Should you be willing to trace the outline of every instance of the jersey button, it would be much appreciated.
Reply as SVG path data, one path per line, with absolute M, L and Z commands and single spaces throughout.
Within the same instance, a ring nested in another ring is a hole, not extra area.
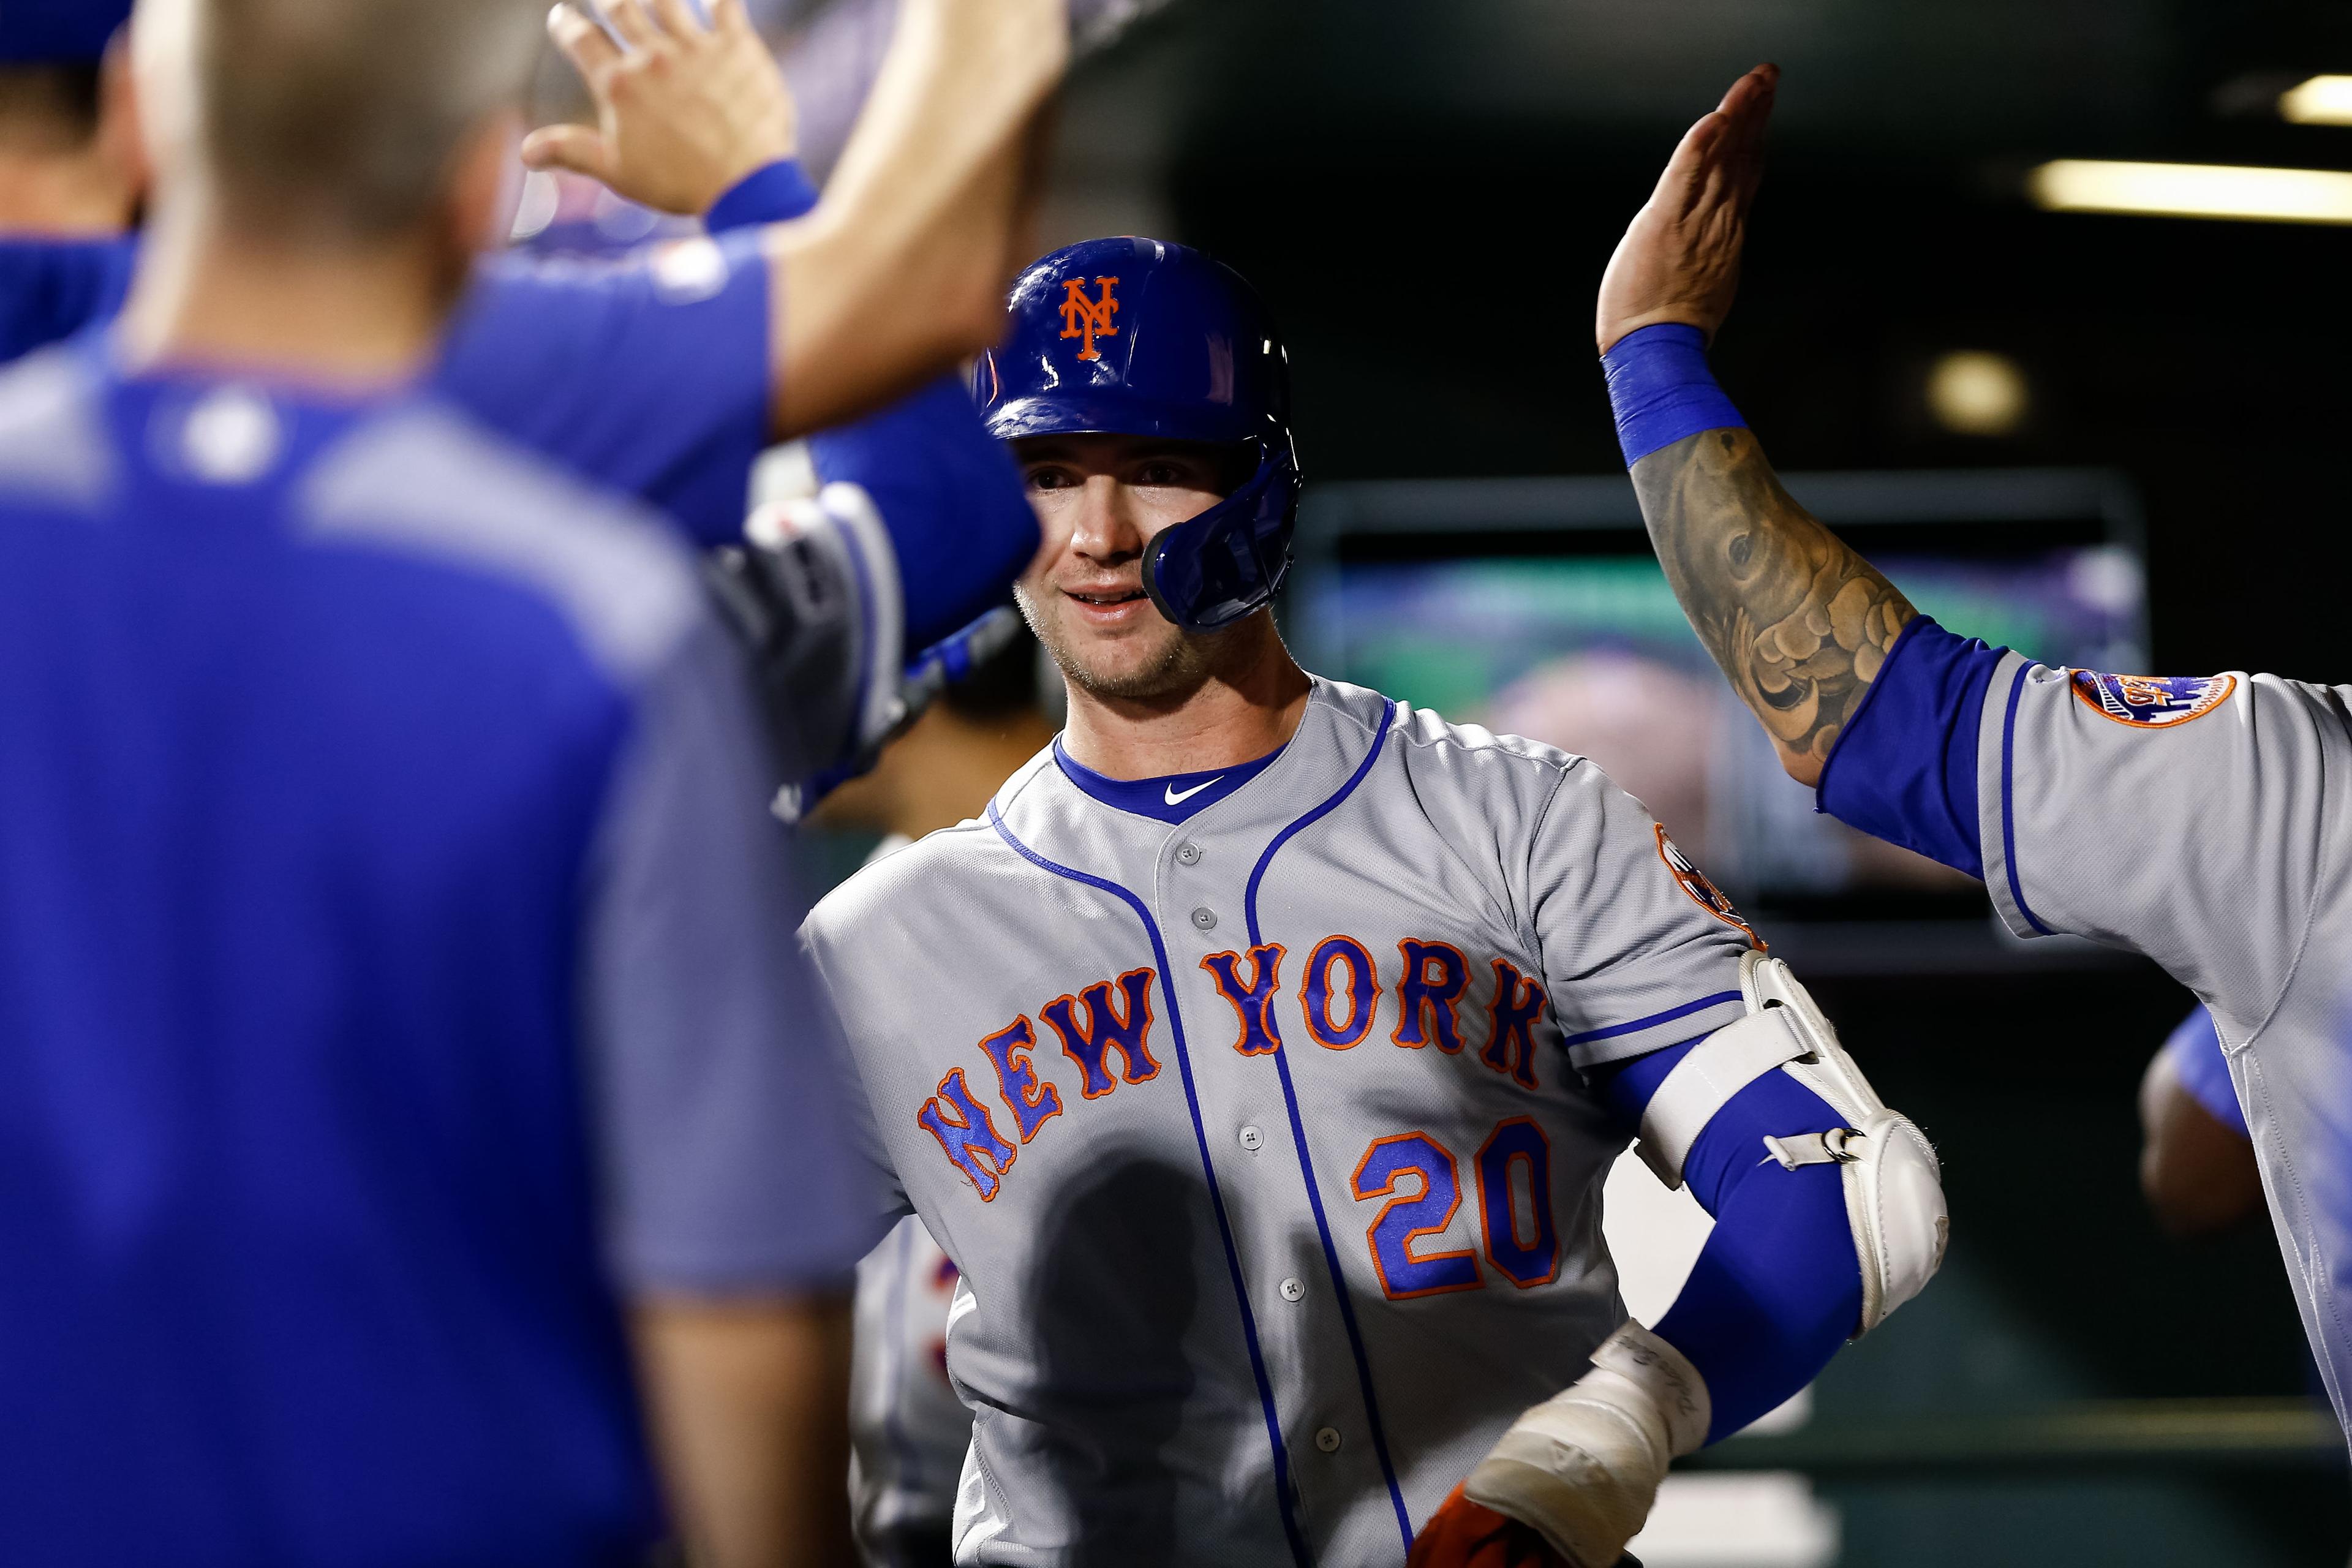
M 1188 841 L 1179 846 L 1175 853 L 1176 859 L 1181 864 L 1188 867 L 1195 865 L 1201 860 L 1202 853 L 1197 844 Z
M 1287 1301 L 1296 1302 L 1302 1299 L 1306 1292 L 1304 1283 L 1297 1278 L 1286 1278 L 1280 1282 L 1279 1290 L 1282 1297 Z
M 1213 929 L 1217 923 L 1217 918 L 1213 911 L 1204 907 L 1194 909 L 1190 918 L 1195 928 L 1204 931 Z
M 1261 1129 L 1254 1125 L 1246 1125 L 1239 1130 L 1238 1142 L 1244 1150 L 1255 1152 L 1261 1149 L 1265 1140 Z
M 1317 1431 L 1314 1439 L 1317 1447 L 1325 1454 L 1335 1453 L 1341 1446 L 1340 1433 L 1334 1427 L 1327 1426 Z

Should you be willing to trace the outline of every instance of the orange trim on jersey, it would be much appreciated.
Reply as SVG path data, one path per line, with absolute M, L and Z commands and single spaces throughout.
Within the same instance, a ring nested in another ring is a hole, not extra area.
M 992 1202 L 1001 1188 L 1002 1179 L 1017 1160 L 1017 1149 L 997 1133 L 984 1102 L 971 1092 L 962 1068 L 951 1068 L 941 1079 L 935 1096 L 926 1100 L 917 1115 L 918 1124 L 935 1137 L 946 1156 L 976 1189 L 982 1202 Z M 951 1121 L 943 1110 L 942 1104 L 957 1112 Z
M 1443 1232 L 1450 1226 L 1463 1203 L 1458 1170 L 1451 1152 L 1434 1136 L 1417 1131 L 1381 1137 L 1369 1145 L 1350 1178 L 1350 1190 L 1360 1202 L 1384 1195 L 1389 1198 L 1366 1229 L 1368 1248 L 1388 1300 L 1403 1300 L 1483 1288 L 1474 1248 L 1463 1248 L 1418 1257 L 1412 1252 L 1412 1242 Z M 1397 1242 L 1407 1263 L 1417 1266 L 1465 1259 L 1471 1263 L 1471 1279 L 1454 1283 L 1402 1291 L 1393 1287 L 1388 1278 L 1378 1235 L 1390 1214 L 1400 1206 L 1423 1202 L 1434 1193 L 1434 1180 L 1429 1169 L 1418 1163 L 1395 1165 L 1379 1187 L 1367 1188 L 1363 1184 L 1364 1172 L 1377 1152 L 1388 1144 L 1418 1142 L 1444 1160 L 1454 1194 L 1443 1218 L 1434 1224 L 1410 1227 Z M 1421 1176 L 1423 1185 L 1420 1193 L 1394 1196 L 1395 1178 L 1408 1170 Z
M 1309 954 L 1302 979 L 1300 993 L 1303 1017 L 1309 1034 L 1323 1047 L 1337 1050 L 1352 1048 L 1368 1036 L 1376 1018 L 1381 991 L 1376 962 L 1366 944 L 1351 936 L 1335 933 L 1323 939 Z M 1350 1014 L 1344 1028 L 1332 1028 L 1328 1016 L 1329 973 L 1336 961 L 1346 957 L 1350 967 Z M 1319 988 L 1324 999 L 1319 1010 L 1313 1000 Z
M 1063 1052 L 1082 1069 L 1081 1095 L 1091 1100 L 1112 1093 L 1119 1081 L 1134 1084 L 1150 1081 L 1160 1070 L 1149 1047 L 1149 1037 L 1155 1016 L 1150 1002 L 1150 983 L 1158 972 L 1148 966 L 1085 987 L 1076 995 L 1066 994 L 1040 1009 L 1039 1016 L 1057 1032 Z M 1109 1049 L 1118 1050 L 1121 1066 L 1117 1079 L 1107 1071 Z M 1074 1009 L 1082 1003 L 1087 1007 L 1087 1027 L 1079 1029 Z M 1128 1012 L 1122 1018 L 1113 999 L 1114 991 L 1128 998 Z
M 1203 957 L 1199 966 L 1209 974 L 1219 992 L 1236 1011 L 1241 1031 L 1233 1046 L 1237 1054 L 1247 1056 L 1272 1054 L 1282 1045 L 1273 1006 L 1280 986 L 1280 966 L 1287 950 L 1278 942 L 1253 945 L 1246 955 L 1251 966 L 1250 980 L 1244 989 L 1236 968 L 1245 955 L 1230 951 Z
M 1480 1221 L 1482 1247 L 1488 1261 L 1518 1289 L 1534 1289 L 1558 1280 L 1563 1257 L 1555 1216 L 1549 1272 L 1539 1279 L 1522 1279 L 1496 1257 L 1491 1227 L 1493 1206 L 1484 1187 L 1487 1153 L 1507 1128 L 1522 1124 L 1533 1130 L 1544 1148 L 1543 1170 L 1538 1170 L 1534 1155 L 1524 1150 L 1512 1151 L 1504 1157 L 1503 1197 L 1513 1251 L 1534 1252 L 1542 1240 L 1541 1213 L 1537 1214 L 1537 1237 L 1522 1244 L 1517 1231 L 1517 1216 L 1509 1169 L 1513 1162 L 1525 1162 L 1528 1172 L 1531 1206 L 1540 1209 L 1550 1205 L 1550 1194 L 1539 1180 L 1549 1173 L 1550 1149 L 1548 1133 L 1531 1116 L 1507 1118 L 1496 1125 L 1480 1148 L 1476 1161 L 1481 1181 Z
M 1425 1015 L 1434 1023 L 1434 1043 L 1445 1054 L 1458 1054 L 1462 1047 L 1459 1005 L 1470 987 L 1471 971 L 1464 952 L 1448 942 L 1407 938 L 1397 942 L 1403 971 L 1398 989 L 1399 1016 L 1391 1042 L 1401 1047 L 1418 1049 L 1431 1041 L 1424 1037 L 1406 1038 L 1408 1028 L 1416 1036 L 1423 1036 L 1423 1020 Z M 1433 986 L 1427 979 L 1427 965 L 1433 962 L 1444 963 L 1440 954 L 1451 955 L 1454 983 L 1449 986 Z

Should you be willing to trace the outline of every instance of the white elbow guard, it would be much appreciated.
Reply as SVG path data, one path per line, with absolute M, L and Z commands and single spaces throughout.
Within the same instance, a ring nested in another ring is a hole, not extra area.
M 1710 1397 L 1698 1372 L 1673 1346 L 1630 1320 L 1592 1352 L 1593 1368 L 1564 1392 L 1524 1413 L 1465 1480 L 1464 1494 L 1471 1500 L 1534 1528 L 1575 1568 L 1612 1568 L 1645 1522 L 1671 1460 L 1702 1446 L 1711 1420 Z
M 1790 1169 L 1811 1163 L 1836 1163 L 1842 1168 L 1848 1215 L 1861 1269 L 1864 1300 L 1857 1338 L 1923 1289 L 1940 1266 L 1949 1230 L 1934 1148 L 1909 1120 L 1886 1107 L 1839 1041 L 1835 1030 L 1784 962 L 1753 952 L 1742 958 L 1741 984 L 1749 1016 L 1703 1039 L 1661 1082 L 1643 1115 L 1639 1152 L 1654 1174 L 1670 1188 L 1682 1184 L 1684 1163 L 1701 1131 L 1739 1090 L 1768 1070 L 1783 1070 L 1818 1096 L 1847 1122 L 1839 1131 L 1764 1138 L 1766 1154 Z

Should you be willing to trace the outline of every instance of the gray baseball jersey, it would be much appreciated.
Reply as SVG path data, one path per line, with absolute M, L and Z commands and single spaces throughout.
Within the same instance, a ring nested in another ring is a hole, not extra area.
M 956 1520 L 960 1563 L 1398 1563 L 1423 1521 L 1521 1410 L 1570 1383 L 1623 1314 L 1598 1221 L 1602 1176 L 1626 1141 L 1575 1070 L 1694 1038 L 1742 1016 L 1737 963 L 1751 935 L 1643 810 L 1584 761 L 1318 679 L 1295 739 L 1263 769 L 1164 789 L 1167 811 L 1129 800 L 1050 748 L 1006 783 L 987 814 L 871 866 L 818 907 L 805 933 L 850 1034 L 890 1176 L 964 1272 L 948 1325 L 948 1369 L 976 1421 Z
M 2352 1363 L 2352 1038 L 2347 1038 L 2347 981 L 2352 981 L 2352 744 L 2347 730 L 2349 690 L 2237 673 L 2189 679 L 2126 677 L 2046 668 L 2010 653 L 1992 670 L 1977 733 L 1977 799 L 1984 873 L 2000 918 L 2021 937 L 2067 931 L 2146 953 L 2208 1003 L 2227 1051 L 2306 1330 L 2340 1420 L 2352 1421 L 2345 1398 Z

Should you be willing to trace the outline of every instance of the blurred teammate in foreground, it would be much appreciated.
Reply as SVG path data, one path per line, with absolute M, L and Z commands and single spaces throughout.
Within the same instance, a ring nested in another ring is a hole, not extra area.
M 2342 1421 L 2352 1346 L 2352 1039 L 2342 1027 L 2352 960 L 2351 689 L 2241 673 L 2164 679 L 2048 668 L 1946 630 L 1792 500 L 1706 366 L 1703 349 L 1729 312 L 1778 72 L 1753 71 L 1686 135 L 1609 265 L 1595 322 L 1625 455 L 1664 571 L 1702 641 L 1771 735 L 1791 776 L 1816 787 L 1823 811 L 1985 880 L 2000 918 L 2021 938 L 2069 931 L 2150 956 L 2209 1006 L 2259 1159 L 2264 1188 L 2315 1358 Z
M 130 10 L 128 0 L 13 0 L 0 18 L 0 231 L 34 232 L 60 237 L 115 235 L 130 225 L 143 192 L 144 168 L 123 87 L 124 58 L 108 47 Z M 14 282 L 0 267 L 0 287 Z
M 1020 604 L 1065 674 L 1070 721 L 972 820 L 877 861 L 823 902 L 804 930 L 856 1051 L 898 1207 L 913 1209 L 961 1268 L 946 1360 L 975 1421 L 954 1527 L 961 1563 L 1461 1564 L 1528 1561 L 1610 1568 L 1642 1524 L 1671 1458 L 1747 1425 L 1927 1281 L 1944 1240 L 1936 1162 L 1916 1129 L 1879 1103 L 1807 996 L 1639 805 L 1578 757 L 1466 727 L 1299 669 L 1272 621 L 1298 499 L 1285 350 L 1264 304 L 1237 275 L 1196 252 L 1140 238 L 1057 250 L 1015 283 L 1008 339 L 974 373 L 991 430 L 1014 444 L 1049 542 Z M 1654 1331 L 1626 1320 L 1597 1222 L 1602 1176 L 1635 1130 L 1660 1180 L 1691 1186 L 1719 1223 L 1679 1300 Z
M 658 506 L 699 544 L 740 543 L 751 465 L 770 442 L 848 419 L 937 375 L 993 340 L 1034 153 L 1034 114 L 1067 52 L 1060 0 L 909 0 L 898 8 L 889 55 L 822 205 L 793 161 L 794 113 L 781 75 L 736 0 L 715 0 L 707 26 L 680 4 L 613 0 L 611 35 L 569 5 L 550 14 L 551 32 L 584 76 L 600 123 L 541 131 L 526 144 L 532 161 L 586 168 L 634 200 L 708 216 L 719 238 L 656 247 L 621 265 L 586 266 L 506 255 L 478 268 L 430 374 L 438 389 L 494 429 Z M 792 523 L 796 546 L 765 560 L 817 583 L 787 584 L 784 597 L 842 603 L 844 584 L 860 582 L 876 714 L 887 711 L 904 664 L 1002 599 L 1038 543 L 1016 477 L 953 384 L 932 388 L 814 444 L 820 478 L 857 487 L 830 489 Z M 16 239 L 0 252 L 0 359 L 65 336 L 113 313 L 134 246 Z
M 2260 1174 L 2243 1113 L 2231 1079 L 2227 1055 L 2210 1011 L 2200 1005 L 2178 1026 L 2151 1059 L 2140 1083 L 2139 1106 L 2144 1139 L 2139 1170 L 2143 1194 L 2156 1217 L 2174 1237 L 2196 1240 L 2233 1229 L 2263 1207 Z
M 848 1151 L 823 1009 L 794 957 L 790 875 L 762 807 L 769 780 L 735 652 L 708 610 L 689 557 L 647 511 L 584 489 L 481 430 L 421 384 L 480 237 L 497 229 L 537 7 L 501 0 L 145 0 L 134 62 L 157 185 L 149 238 L 120 323 L 0 373 L 0 1402 L 15 1436 L 0 1464 L 10 1559 L 48 1564 L 597 1564 L 633 1563 L 666 1531 L 655 1454 L 687 1544 L 715 1565 L 839 1561 L 846 1279 L 873 1235 Z

